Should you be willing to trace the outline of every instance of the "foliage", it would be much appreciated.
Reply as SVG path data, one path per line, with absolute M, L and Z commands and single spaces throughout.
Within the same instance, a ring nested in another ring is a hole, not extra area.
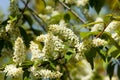
M 107 80 L 108 75 L 110 79 L 116 78 L 114 79 L 120 79 L 120 21 L 119 8 L 120 4 L 119 0 L 112 1 L 108 0 L 10 0 L 9 15 L 5 21 L 2 17 L 6 15 L 1 15 L 0 21 L 0 76 L 1 80 Z M 19 7 L 22 3 L 23 7 Z

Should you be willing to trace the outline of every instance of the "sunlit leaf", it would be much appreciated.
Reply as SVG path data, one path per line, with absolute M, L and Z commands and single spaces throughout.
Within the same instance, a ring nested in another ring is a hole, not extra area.
M 45 1 L 43 0 L 35 0 L 35 8 L 38 13 L 40 13 L 44 12 L 44 10 L 46 6 Z

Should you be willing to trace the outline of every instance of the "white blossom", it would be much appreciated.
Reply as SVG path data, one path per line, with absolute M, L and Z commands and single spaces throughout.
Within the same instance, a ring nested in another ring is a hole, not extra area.
M 98 23 L 100 24 L 96 24 L 91 28 L 91 32 L 98 31 L 99 31 L 103 30 L 104 26 L 104 24 L 102 23 Z M 97 20 L 94 22 L 103 22 L 103 19 L 99 17 L 95 19 Z
M 50 6 L 46 6 L 45 11 L 48 13 L 50 13 L 54 11 L 54 9 Z
M 60 38 L 64 41 L 68 43 L 67 45 L 75 47 L 74 46 L 78 44 L 79 44 L 79 39 L 74 33 L 71 29 L 64 27 L 66 26 L 62 26 L 55 24 L 54 25 L 50 25 L 49 27 L 49 31 L 50 31 L 54 34 L 59 36 L 59 38 Z
M 113 32 L 112 37 L 115 41 L 120 41 L 120 35 L 119 37 L 118 33 L 114 33 Z
M 4 72 L 5 72 L 7 77 L 6 80 L 23 80 L 23 72 L 22 68 L 19 67 L 18 69 L 16 66 L 17 65 L 9 64 L 11 65 L 7 65 L 5 68 Z
M 21 65 L 25 60 L 26 55 L 25 52 L 25 46 L 23 41 L 22 38 L 18 37 L 15 42 L 14 49 L 14 54 L 13 52 L 14 57 L 13 55 L 13 61 L 17 64 Z
M 8 23 L 5 28 L 6 28 L 6 32 L 11 31 L 13 27 L 11 19 L 10 21 L 9 19 Z
M 55 59 L 60 55 L 62 55 L 62 52 L 64 49 L 63 41 L 62 40 L 57 37 L 59 36 L 55 36 L 51 33 L 48 33 L 46 37 L 47 37 L 45 41 L 44 42 L 44 46 L 42 52 L 46 54 L 47 55 L 49 55 L 50 58 L 50 56 L 55 58 L 53 59 Z M 59 54 L 59 53 L 60 53 L 61 54 Z
M 51 15 L 51 17 L 61 14 L 59 12 L 54 10 Z
M 36 37 L 36 41 L 43 42 L 46 40 L 48 35 L 46 34 L 41 34 L 41 35 Z
M 77 45 L 76 44 L 77 52 L 75 56 L 76 60 L 80 60 L 82 55 L 87 51 L 90 49 L 91 49 L 92 45 L 91 41 L 88 41 L 86 40 L 82 42 Z
M 53 71 L 46 69 L 37 68 L 33 66 L 33 67 L 30 68 L 30 70 L 33 76 L 35 76 L 37 78 L 51 78 L 49 79 L 54 78 L 60 78 L 62 75 L 63 74 L 58 71 Z
M 119 29 L 120 25 L 120 21 L 112 21 L 107 27 L 105 30 L 107 32 L 113 32 L 118 29 Z
M 96 38 L 92 40 L 92 43 L 94 47 L 103 46 L 107 44 L 107 41 L 104 40 L 99 38 Z
M 84 6 L 89 3 L 87 2 L 90 0 L 77 0 L 76 3 L 76 4 L 78 7 L 80 6 Z
M 32 53 L 31 61 L 41 60 L 44 59 L 45 54 L 43 53 L 42 52 L 40 49 L 38 44 L 32 41 L 31 41 L 30 45 L 31 55 Z
M 76 2 L 76 0 L 65 0 L 65 3 L 70 4 L 72 4 Z
M 50 16 L 43 14 L 39 14 L 40 17 L 45 21 L 49 20 L 50 18 Z

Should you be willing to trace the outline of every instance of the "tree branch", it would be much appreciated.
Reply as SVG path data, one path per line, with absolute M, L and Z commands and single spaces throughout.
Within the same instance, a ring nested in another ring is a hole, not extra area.
M 47 31 L 43 24 L 42 23 L 43 22 L 46 26 L 47 25 L 45 21 L 38 15 L 38 13 L 30 8 L 29 7 L 28 5 L 27 8 L 31 13 L 31 14 L 38 23 L 40 26 L 41 24 L 41 26 L 46 33 Z M 40 18 L 38 19 L 42 20 L 42 22 L 40 22 L 37 18 Z M 22 1 L 25 5 L 25 1 L 22 0 Z
M 86 23 L 79 15 L 68 6 L 66 4 L 59 0 L 59 3 L 62 5 L 67 9 L 78 19 L 83 23 Z

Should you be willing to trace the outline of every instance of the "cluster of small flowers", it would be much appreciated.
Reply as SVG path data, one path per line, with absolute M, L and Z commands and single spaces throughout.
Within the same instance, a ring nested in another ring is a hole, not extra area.
M 67 45 L 74 47 L 75 47 L 75 45 L 79 44 L 79 39 L 74 33 L 71 29 L 67 28 L 64 26 L 59 25 L 55 24 L 53 25 L 49 25 L 49 31 L 51 31 L 54 35 L 58 35 L 60 39 L 61 38 L 64 42 L 65 40 L 68 44 Z
M 51 78 L 49 79 L 54 78 L 60 78 L 62 75 L 63 74 L 58 71 L 52 71 L 47 69 L 35 68 L 34 66 L 30 68 L 30 71 L 33 73 L 31 74 L 37 78 Z
M 47 14 L 39 14 L 39 15 L 44 21 L 48 21 L 50 18 L 51 17 L 61 14 L 58 12 L 60 11 L 54 10 L 55 9 L 50 6 L 46 6 L 45 10 L 43 11 Z
M 31 61 L 35 61 L 42 60 L 44 58 L 45 54 L 43 53 L 42 52 L 39 48 L 39 45 L 36 43 L 32 41 L 31 41 L 30 45 L 30 49 L 32 54 Z
M 88 50 L 92 47 L 91 41 L 86 41 L 86 40 L 82 42 L 77 45 L 76 44 L 77 52 L 76 57 L 75 55 L 76 60 L 80 60 L 82 55 Z
M 18 37 L 15 42 L 14 49 L 14 54 L 13 52 L 14 57 L 13 55 L 13 61 L 17 64 L 21 65 L 24 61 L 26 56 L 25 55 L 25 46 L 23 41 L 22 38 Z
M 42 52 L 46 54 L 47 56 L 48 54 L 50 58 L 50 56 L 55 59 L 59 56 L 59 54 L 60 52 L 61 54 L 64 49 L 63 41 L 62 40 L 57 37 L 59 36 L 55 36 L 51 33 L 49 33 L 45 35 L 41 35 L 36 38 L 36 40 L 42 42 L 40 41 L 44 42 L 44 46 L 42 50 Z
M 98 23 L 100 24 L 96 24 L 91 28 L 91 32 L 98 31 L 99 31 L 103 30 L 104 26 L 104 24 L 102 23 Z M 97 20 L 94 22 L 103 22 L 103 19 L 99 17 L 95 19 Z
M 77 0 L 76 3 L 76 4 L 78 7 L 80 6 L 84 6 L 89 3 L 87 2 L 90 0 Z
M 17 65 L 9 64 L 11 65 L 7 65 L 5 68 L 4 72 L 6 73 L 7 79 L 5 80 L 15 80 L 13 79 L 19 80 L 23 80 L 23 74 L 24 70 L 23 72 L 22 68 L 19 67 L 18 69 L 16 66 Z
M 80 60 L 82 55 L 87 51 L 91 49 L 93 47 L 105 46 L 107 43 L 108 42 L 104 40 L 99 38 L 96 38 L 91 41 L 89 40 L 86 40 L 77 45 L 76 44 L 77 52 L 77 53 L 75 57 L 77 60 Z
M 107 41 L 104 40 L 99 38 L 96 38 L 92 40 L 92 43 L 94 47 L 103 46 L 107 44 Z
M 9 20 L 7 25 L 6 26 L 6 32 L 11 31 L 12 31 L 13 28 L 11 27 L 13 27 L 12 22 L 12 20 Z
M 110 23 L 105 30 L 107 32 L 113 32 L 118 29 L 120 29 L 119 27 L 120 25 L 120 21 L 114 21 L 110 22 Z
M 118 33 L 112 33 L 112 37 L 115 41 L 119 42 L 120 40 L 120 35 L 119 37 Z

